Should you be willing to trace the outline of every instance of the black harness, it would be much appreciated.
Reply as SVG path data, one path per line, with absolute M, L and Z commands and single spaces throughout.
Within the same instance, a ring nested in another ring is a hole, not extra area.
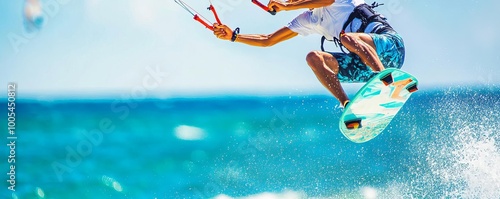
M 339 37 L 334 37 L 334 39 L 329 41 L 333 41 L 338 48 L 340 46 L 341 51 L 345 53 L 343 46 L 340 40 L 340 35 L 344 34 L 346 29 L 353 20 L 357 18 L 361 20 L 361 27 L 355 32 L 361 33 L 365 32 L 365 30 L 370 23 L 374 22 L 378 22 L 383 25 L 373 30 L 372 33 L 380 33 L 384 32 L 388 30 L 393 30 L 393 29 L 386 20 L 387 19 L 372 9 L 385 4 L 379 4 L 374 1 L 371 5 L 365 4 L 361 4 L 355 7 L 353 11 L 348 18 L 344 24 L 341 32 Z M 324 35 L 321 39 L 321 50 L 325 52 L 323 45 L 325 40 L 327 40 Z

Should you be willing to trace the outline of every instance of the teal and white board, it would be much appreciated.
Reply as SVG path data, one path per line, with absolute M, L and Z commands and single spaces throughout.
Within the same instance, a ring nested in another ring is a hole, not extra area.
M 409 98 L 413 92 L 417 91 L 418 80 L 410 74 L 398 69 L 389 68 L 380 72 L 361 88 L 345 109 L 340 119 L 339 127 L 342 133 L 350 140 L 356 143 L 361 143 L 369 141 L 379 135 L 388 125 Z

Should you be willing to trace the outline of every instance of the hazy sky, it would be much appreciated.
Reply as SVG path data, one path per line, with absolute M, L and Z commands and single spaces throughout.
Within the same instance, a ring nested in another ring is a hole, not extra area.
M 301 36 L 269 48 L 258 48 L 216 39 L 211 32 L 193 20 L 191 16 L 171 0 L 42 0 L 45 16 L 45 24 L 39 32 L 28 34 L 23 29 L 23 1 L 0 1 L 0 74 L 3 92 L 9 81 L 17 82 L 20 93 L 26 96 L 75 95 L 97 96 L 102 95 L 131 95 L 143 92 L 148 95 L 164 97 L 181 93 L 196 94 L 218 93 L 257 94 L 266 93 L 289 94 L 327 94 L 326 90 L 319 83 L 305 61 L 305 56 L 309 51 L 319 49 L 320 35 Z M 500 59 L 499 15 L 500 1 L 491 0 L 479 1 L 379 0 L 386 5 L 376 9 L 388 17 L 392 25 L 403 37 L 406 47 L 406 61 L 402 69 L 414 74 L 420 81 L 422 87 L 465 85 L 492 86 L 500 83 L 498 72 Z M 302 11 L 282 12 L 275 16 L 270 15 L 252 4 L 249 0 L 212 0 L 214 6 L 218 9 L 222 22 L 233 28 L 240 27 L 242 33 L 270 33 L 284 26 Z M 214 23 L 212 15 L 206 8 L 210 2 L 202 0 L 184 0 Z M 332 43 L 326 43 L 326 49 L 338 51 Z M 12 42 L 15 37 L 19 43 Z

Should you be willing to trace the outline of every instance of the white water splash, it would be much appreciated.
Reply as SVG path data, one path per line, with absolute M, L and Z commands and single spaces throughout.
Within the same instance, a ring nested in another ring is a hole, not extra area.
M 372 187 L 371 187 L 365 186 L 367 187 L 362 187 L 360 191 L 364 198 L 367 199 L 376 199 L 378 195 L 378 190 Z
M 461 97 L 459 93 L 451 92 L 444 95 L 443 99 L 439 99 L 429 110 L 429 117 L 433 119 L 426 130 L 431 132 L 419 132 L 433 137 L 431 143 L 425 143 L 421 140 L 415 140 L 415 154 L 424 154 L 425 161 L 413 166 L 411 171 L 415 177 L 408 182 L 408 191 L 412 193 L 412 196 L 421 197 L 470 198 L 500 198 L 500 154 L 499 143 L 500 137 L 497 133 L 500 129 L 499 113 L 497 104 L 498 100 L 491 96 L 483 96 L 479 94 L 468 94 L 468 98 Z
M 185 140 L 201 140 L 205 138 L 206 137 L 206 133 L 203 130 L 203 129 L 197 127 L 185 125 L 181 125 L 175 128 L 175 135 L 178 139 Z
M 477 137 L 474 132 L 478 132 L 482 130 L 465 127 L 457 132 L 453 138 L 454 142 L 451 142 L 449 146 L 444 146 L 440 152 L 448 163 L 446 167 L 440 167 L 438 162 L 435 162 L 436 159 L 428 158 L 431 163 L 433 173 L 440 177 L 442 182 L 452 184 L 451 189 L 447 195 L 451 197 L 474 198 L 495 198 L 500 197 L 500 153 L 491 130 L 483 131 L 481 136 Z
M 288 190 L 281 193 L 276 193 L 266 192 L 242 197 L 238 197 L 238 199 L 300 199 L 307 198 L 305 194 L 306 193 L 301 192 L 293 191 Z M 236 199 L 232 197 L 224 194 L 221 194 L 216 196 L 212 199 Z

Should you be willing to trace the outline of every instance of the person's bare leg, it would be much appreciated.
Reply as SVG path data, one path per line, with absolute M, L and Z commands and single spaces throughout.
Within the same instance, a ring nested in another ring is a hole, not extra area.
M 341 42 L 349 51 L 354 53 L 358 55 L 365 64 L 369 66 L 374 72 L 378 72 L 383 70 L 386 68 L 382 64 L 378 56 L 376 51 L 376 47 L 371 36 L 365 33 L 346 33 L 341 36 Z
M 323 85 L 326 88 L 337 98 L 343 106 L 349 100 L 339 81 L 337 76 L 339 69 L 338 63 L 336 59 L 329 53 L 318 51 L 312 51 L 307 55 L 306 60 L 318 79 Z

